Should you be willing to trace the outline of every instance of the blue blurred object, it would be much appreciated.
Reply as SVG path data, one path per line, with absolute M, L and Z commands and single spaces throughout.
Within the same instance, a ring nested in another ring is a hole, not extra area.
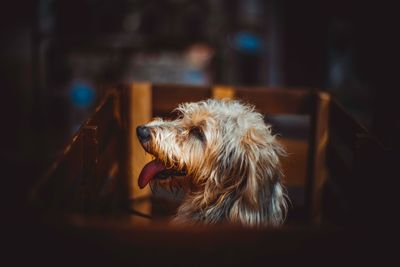
M 262 47 L 262 39 L 258 36 L 252 33 L 248 32 L 241 32 L 237 33 L 234 39 L 234 44 L 237 49 L 243 52 L 252 53 L 256 53 L 260 51 Z
M 94 88 L 88 84 L 84 82 L 78 81 L 80 82 L 74 82 L 70 88 L 69 96 L 73 105 L 80 108 L 87 108 L 91 106 L 94 102 L 96 97 L 96 93 Z
M 204 85 L 206 82 L 205 74 L 200 70 L 188 70 L 183 73 L 183 79 L 185 83 L 197 85 Z

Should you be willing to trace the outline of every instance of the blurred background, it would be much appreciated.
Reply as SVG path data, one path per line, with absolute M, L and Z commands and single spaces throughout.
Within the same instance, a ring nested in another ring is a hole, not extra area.
M 329 0 L 325 1 L 309 0 L 296 1 L 282 0 L 114 0 L 38 0 L 16 1 L 3 0 L 0 5 L 1 131 L 0 163 L 4 166 L 2 176 L 4 203 L 16 217 L 24 206 L 27 191 L 59 153 L 68 140 L 92 110 L 101 93 L 98 89 L 100 84 L 139 81 L 201 85 L 224 84 L 233 85 L 312 88 L 328 90 L 387 147 L 394 150 L 400 146 L 397 137 L 400 133 L 399 106 L 395 97 L 396 77 L 393 58 L 397 48 L 390 38 L 396 35 L 394 17 L 390 15 L 392 9 L 383 2 Z

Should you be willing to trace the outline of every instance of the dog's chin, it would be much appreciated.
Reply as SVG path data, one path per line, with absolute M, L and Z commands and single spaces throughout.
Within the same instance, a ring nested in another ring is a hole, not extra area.
M 171 197 L 175 200 L 177 200 L 185 195 L 189 194 L 192 190 L 191 184 L 188 176 L 174 176 L 164 179 L 155 179 L 150 181 L 149 185 L 151 190 L 155 197 L 167 197 L 167 198 Z

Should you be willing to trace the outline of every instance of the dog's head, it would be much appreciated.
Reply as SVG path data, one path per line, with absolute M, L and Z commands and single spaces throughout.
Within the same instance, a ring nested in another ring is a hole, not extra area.
M 179 114 L 177 119 L 169 121 L 156 119 L 147 124 L 137 128 L 137 135 L 144 149 L 156 158 L 144 167 L 139 178 L 139 185 L 142 189 L 152 180 L 158 180 L 173 179 L 178 176 L 184 177 L 190 184 L 189 193 L 179 211 L 182 217 L 189 217 L 208 222 L 217 222 L 223 220 L 228 220 L 250 225 L 278 224 L 283 221 L 286 205 L 281 182 L 280 156 L 286 154 L 272 134 L 270 126 L 265 124 L 263 116 L 259 113 L 254 111 L 254 107 L 235 101 L 206 100 L 201 102 L 181 104 L 176 110 Z

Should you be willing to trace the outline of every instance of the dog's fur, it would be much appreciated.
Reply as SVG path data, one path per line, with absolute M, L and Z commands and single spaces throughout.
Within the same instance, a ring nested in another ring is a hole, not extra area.
M 178 119 L 167 121 L 158 118 L 145 125 L 151 132 L 151 140 L 141 145 L 150 153 L 163 162 L 165 166 L 179 170 L 186 170 L 191 186 L 178 210 L 175 221 L 182 222 L 194 222 L 215 223 L 228 221 L 248 226 L 255 226 L 278 225 L 284 221 L 287 208 L 284 188 L 281 182 L 282 173 L 280 165 L 280 157 L 285 155 L 285 151 L 271 132 L 271 126 L 265 124 L 263 116 L 254 110 L 253 106 L 230 100 L 211 100 L 181 104 L 176 110 L 179 114 Z

